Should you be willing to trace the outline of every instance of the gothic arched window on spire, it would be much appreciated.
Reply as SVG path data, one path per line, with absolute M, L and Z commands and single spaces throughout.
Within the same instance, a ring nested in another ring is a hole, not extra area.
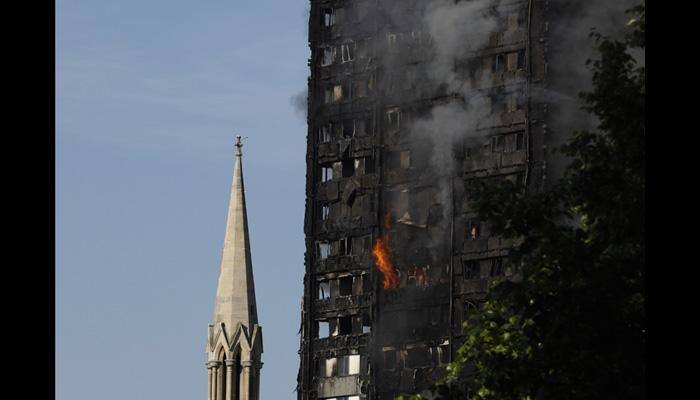
M 227 371 L 226 372 L 227 367 L 225 362 L 226 360 L 226 353 L 224 348 L 222 347 L 219 352 L 217 359 L 220 362 L 218 370 L 218 375 L 217 380 L 218 384 L 217 391 L 217 400 L 224 400 L 226 395 L 226 389 L 227 381 L 226 383 Z

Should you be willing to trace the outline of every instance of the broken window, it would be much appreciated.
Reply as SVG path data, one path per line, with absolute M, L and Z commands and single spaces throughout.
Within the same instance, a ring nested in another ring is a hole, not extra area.
M 342 277 L 338 279 L 339 281 L 339 296 L 348 296 L 352 295 L 353 276 L 347 276 L 346 277 Z
M 502 152 L 504 151 L 505 143 L 505 136 L 503 135 L 499 135 L 491 137 L 491 152 L 498 153 L 498 152 Z
M 425 346 L 420 345 L 422 346 L 418 346 L 407 348 L 406 353 L 405 368 L 415 368 L 427 365 L 429 364 L 428 352 Z
M 328 87 L 324 89 L 324 94 L 323 98 L 324 104 L 328 104 L 332 103 L 333 99 L 333 89 L 332 87 Z
M 432 365 L 436 365 L 447 364 L 449 361 L 449 340 L 445 340 L 443 343 L 437 346 L 433 346 L 429 348 L 429 357 Z
M 364 172 L 364 167 L 363 163 L 364 159 L 362 158 L 357 158 L 355 159 L 354 160 L 354 167 L 357 174 L 362 174 L 363 170 Z
M 355 171 L 355 164 L 353 159 L 349 158 L 346 158 L 342 160 L 342 176 L 345 177 L 350 177 L 354 175 Z
M 490 276 L 493 277 L 499 276 L 503 276 L 505 271 L 504 267 L 503 258 L 501 257 L 497 257 L 492 259 L 491 258 L 491 263 Z
M 339 102 L 343 100 L 343 85 L 334 85 L 333 88 L 333 102 Z
M 324 27 L 330 27 L 334 25 L 335 25 L 335 14 L 333 9 L 331 8 L 323 8 L 322 11 L 323 19 L 322 17 L 322 22 Z
M 354 136 L 355 132 L 355 122 L 352 120 L 344 120 L 342 123 L 342 133 L 344 138 L 350 138 Z
M 353 93 L 355 98 L 359 98 L 366 97 L 368 93 L 368 91 L 367 82 L 363 80 L 357 80 L 353 82 Z
M 519 91 L 515 91 L 507 94 L 506 99 L 506 103 L 507 107 L 506 108 L 508 112 L 514 112 L 522 109 L 524 105 L 524 98 L 523 94 Z
M 371 174 L 375 172 L 375 165 L 374 158 L 372 157 L 366 156 L 368 157 L 362 157 L 362 165 L 364 174 Z
M 331 128 L 329 124 L 328 125 L 324 125 L 319 128 L 318 133 L 318 139 L 320 143 L 327 143 L 331 141 Z
M 363 119 L 356 119 L 358 120 L 354 120 L 354 130 L 355 134 L 359 136 L 363 136 L 366 135 L 366 121 Z
M 525 67 L 525 50 L 518 50 L 520 51 L 507 53 L 506 57 L 507 61 L 506 70 L 509 71 L 523 70 Z
M 467 159 L 471 159 L 472 157 L 472 149 L 468 147 L 466 147 L 465 150 L 465 158 Z
M 371 292 L 371 279 L 369 275 L 363 275 L 362 278 L 362 289 L 363 293 L 367 293 Z
M 469 230 L 468 234 L 470 239 L 474 240 L 479 238 L 481 231 L 480 221 L 476 220 L 470 220 L 469 225 Z
M 463 275 L 463 279 L 468 280 L 475 279 L 479 277 L 479 263 L 475 260 L 462 260 Z
M 387 34 L 387 41 L 388 45 L 390 48 L 395 46 L 397 42 L 397 35 L 395 34 L 390 34 Z
M 327 338 L 330 336 L 329 325 L 328 321 L 322 320 L 318 320 L 320 321 L 317 321 L 318 326 L 317 331 L 317 338 L 322 339 Z
M 338 375 L 338 359 L 334 357 L 335 358 L 330 358 L 323 360 L 320 364 L 322 370 L 320 375 L 326 377 L 332 377 Z
M 346 316 L 344 317 L 339 317 L 338 320 L 338 326 L 337 335 L 347 335 L 352 334 L 352 320 L 350 316 Z
M 445 339 L 438 347 L 440 351 L 440 364 L 447 364 L 450 360 L 450 355 L 451 357 L 450 350 L 449 339 Z
M 524 133 L 522 132 L 518 132 L 520 133 L 516 133 L 516 150 L 523 150 L 524 148 Z
M 341 238 L 339 241 L 340 248 L 339 253 L 341 255 L 351 255 L 352 253 L 352 239 L 350 238 Z
M 476 304 L 474 302 L 470 301 L 465 301 L 464 305 L 463 306 L 463 321 L 467 321 L 471 315 L 477 308 Z
M 411 159 L 410 152 L 409 150 L 405 150 L 400 152 L 400 166 L 402 169 L 406 169 L 410 168 L 411 164 Z
M 327 66 L 331 65 L 335 61 L 336 55 L 336 48 L 332 46 L 326 46 L 322 47 L 322 53 L 321 66 Z
M 522 70 L 525 69 L 525 50 L 521 50 L 517 52 L 517 68 L 518 70 Z
M 361 241 L 361 245 L 356 248 L 362 252 L 362 254 L 366 254 L 370 252 L 372 240 L 371 239 L 371 235 L 365 235 L 357 240 Z
M 346 376 L 355 375 L 359 374 L 360 370 L 360 355 L 357 354 L 353 355 L 349 355 L 338 357 L 337 376 Z
M 374 158 L 370 157 L 362 157 L 354 159 L 355 174 L 359 175 L 366 174 L 370 174 L 375 172 Z
M 354 42 L 347 42 L 349 43 L 342 44 L 341 47 L 341 53 L 342 61 L 343 63 L 353 61 L 355 57 L 355 46 Z
M 362 316 L 362 333 L 370 333 L 371 331 L 371 320 L 368 313 L 363 313 Z
M 391 131 L 395 131 L 401 129 L 401 111 L 397 108 L 390 108 L 386 113 L 387 129 Z
M 412 31 L 411 33 L 411 37 L 414 43 L 416 44 L 420 44 L 422 43 L 423 33 L 420 31 Z
M 518 59 L 518 53 L 516 52 L 511 52 L 506 55 L 507 59 L 507 71 L 514 71 L 517 69 Z
M 318 285 L 319 287 L 319 291 L 318 295 L 319 295 L 318 299 L 321 300 L 325 300 L 330 298 L 330 285 L 329 281 L 320 281 Z
M 383 366 L 385 370 L 387 370 L 391 371 L 395 370 L 397 362 L 396 351 L 396 350 L 392 348 L 388 348 L 383 350 Z
M 492 64 L 492 72 L 497 73 L 503 72 L 505 69 L 505 56 L 502 54 L 497 54 L 493 57 Z
M 330 336 L 334 336 L 332 337 L 338 336 L 339 332 L 338 318 L 332 318 L 328 320 L 329 324 Z
M 330 243 L 326 241 L 322 242 L 318 242 L 317 245 L 318 251 L 318 255 L 321 260 L 326 259 L 330 255 L 331 247 Z
M 333 168 L 329 166 L 322 166 L 321 169 L 321 182 L 327 182 L 332 180 L 333 178 Z
M 506 108 L 506 102 L 503 94 L 499 89 L 489 96 L 490 100 L 491 108 L 491 112 L 497 114 L 504 112 Z
M 353 278 L 352 287 L 352 294 L 355 295 L 361 295 L 363 292 L 363 285 L 362 287 L 363 276 L 356 276 Z

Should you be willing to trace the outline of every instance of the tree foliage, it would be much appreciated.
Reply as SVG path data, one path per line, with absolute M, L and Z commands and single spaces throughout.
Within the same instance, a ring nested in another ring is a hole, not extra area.
M 490 287 L 484 304 L 465 324 L 466 341 L 459 349 L 443 380 L 423 394 L 398 397 L 402 399 L 428 399 L 533 400 L 562 399 L 644 399 L 645 294 L 644 290 L 645 244 L 645 68 L 636 64 L 629 51 L 634 48 L 643 51 L 645 46 L 645 3 L 630 10 L 629 31 L 623 40 L 614 40 L 594 31 L 591 35 L 600 57 L 591 62 L 593 91 L 580 94 L 585 108 L 600 121 L 597 131 L 576 131 L 560 151 L 572 160 L 563 178 L 550 189 L 530 195 L 509 181 L 479 184 L 471 194 L 477 211 L 501 237 L 519 239 L 521 243 L 509 258 L 512 265 L 520 266 L 518 278 L 498 281 Z

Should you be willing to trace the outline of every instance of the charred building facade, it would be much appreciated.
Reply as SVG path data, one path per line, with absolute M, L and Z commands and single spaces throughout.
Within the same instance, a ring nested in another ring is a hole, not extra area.
M 551 52 L 573 44 L 551 41 L 552 32 L 569 24 L 563 16 L 554 25 L 552 15 L 574 14 L 567 2 L 539 0 L 311 0 L 309 34 L 311 75 L 308 84 L 308 134 L 305 230 L 306 242 L 304 293 L 302 304 L 300 358 L 297 390 L 299 399 L 392 399 L 398 393 L 419 391 L 440 375 L 462 341 L 462 322 L 481 301 L 490 280 L 518 273 L 506 260 L 513 243 L 490 234 L 488 221 L 481 221 L 470 206 L 466 190 L 474 180 L 502 177 L 521 183 L 526 190 L 540 190 L 554 161 L 545 148 L 560 141 L 562 106 L 545 95 L 550 84 L 565 84 L 569 61 L 551 64 Z M 559 74 L 548 71 L 555 65 Z

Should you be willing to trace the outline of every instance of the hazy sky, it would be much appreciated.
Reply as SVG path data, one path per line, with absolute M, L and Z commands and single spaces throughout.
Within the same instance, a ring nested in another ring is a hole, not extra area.
M 306 123 L 290 103 L 290 98 L 306 89 L 308 0 L 123 0 L 57 1 L 56 30 L 56 186 L 56 286 L 56 387 L 58 400 L 206 399 L 205 339 L 213 308 L 232 172 L 235 134 L 245 135 L 244 168 L 259 318 L 265 334 L 261 391 L 264 399 L 295 399 L 303 270 L 303 230 Z

